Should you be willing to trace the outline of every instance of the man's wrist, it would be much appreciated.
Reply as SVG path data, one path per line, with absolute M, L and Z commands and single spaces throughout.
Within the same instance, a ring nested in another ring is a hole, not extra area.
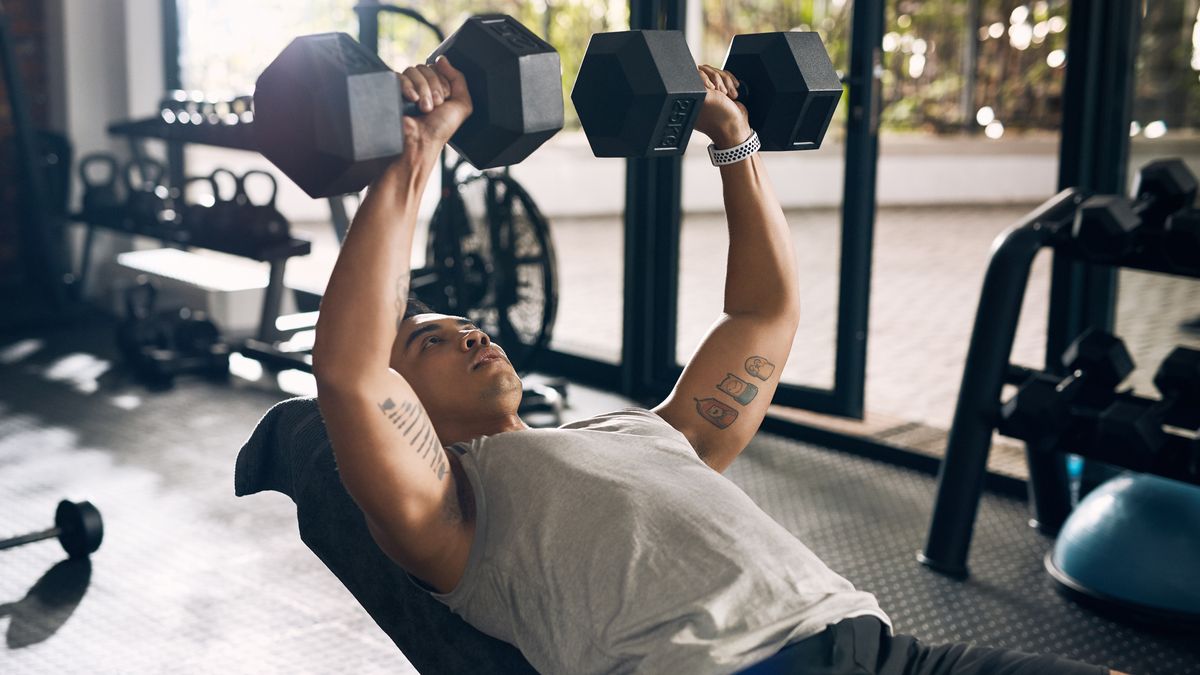
M 747 124 L 740 124 L 719 131 L 713 134 L 711 138 L 717 150 L 725 150 L 736 146 L 747 140 L 753 132 Z

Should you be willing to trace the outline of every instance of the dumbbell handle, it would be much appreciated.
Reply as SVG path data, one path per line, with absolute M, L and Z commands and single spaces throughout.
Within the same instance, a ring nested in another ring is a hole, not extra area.
M 2 540 L 0 540 L 0 550 L 11 548 L 34 542 L 56 537 L 61 534 L 61 528 L 56 527 L 39 532 L 27 534 Z

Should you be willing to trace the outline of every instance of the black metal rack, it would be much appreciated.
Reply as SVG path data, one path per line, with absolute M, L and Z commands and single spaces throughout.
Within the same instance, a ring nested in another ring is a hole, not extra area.
M 276 325 L 282 303 L 286 262 L 293 257 L 307 255 L 311 252 L 311 241 L 290 236 L 287 241 L 261 247 L 225 246 L 208 241 L 201 247 L 190 241 L 185 232 L 144 227 L 127 217 L 112 219 L 96 218 L 94 214 L 82 212 L 70 215 L 72 220 L 82 223 L 87 227 L 81 265 L 80 277 L 85 279 L 90 263 L 90 251 L 96 228 L 160 239 L 164 245 L 184 248 L 198 247 L 269 263 L 270 269 L 258 326 L 255 336 L 237 348 L 248 355 L 259 359 L 264 351 L 272 354 L 272 363 L 285 367 L 311 367 L 306 355 L 286 354 L 272 348 L 279 335 Z M 200 144 L 256 152 L 252 124 L 214 125 L 169 124 L 158 117 L 139 120 L 115 122 L 107 127 L 110 134 L 129 140 L 132 156 L 137 160 L 145 156 L 139 142 L 147 139 L 162 140 L 172 144 Z
M 984 279 L 955 413 L 938 479 L 937 497 L 924 551 L 918 556 L 921 562 L 941 572 L 960 577 L 967 575 L 966 560 L 983 483 L 993 431 L 999 426 L 1003 384 L 1019 384 L 1031 371 L 1009 363 L 1019 316 L 1034 256 L 1048 246 L 1064 261 L 1093 263 L 1076 248 L 1069 236 L 1078 206 L 1085 200 L 1086 192 L 1070 187 L 1045 202 L 997 239 Z M 1036 525 L 1045 532 L 1056 532 L 1071 510 L 1064 452 L 1078 452 L 1080 448 L 1027 446 L 1028 484 Z M 1200 279 L 1200 267 L 1189 267 L 1167 258 L 1166 242 L 1157 229 L 1141 234 L 1141 243 L 1133 253 L 1105 267 L 1120 267 Z M 1141 465 L 1128 467 L 1144 471 L 1152 468 Z

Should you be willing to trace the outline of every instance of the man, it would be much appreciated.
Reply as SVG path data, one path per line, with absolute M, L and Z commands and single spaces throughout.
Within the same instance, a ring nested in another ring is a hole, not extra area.
M 409 261 L 420 196 L 443 145 L 472 109 L 462 76 L 445 59 L 401 73 L 402 92 L 428 114 L 403 120 L 407 151 L 369 189 L 349 230 L 323 300 L 313 353 L 319 400 L 344 484 L 362 511 L 375 542 L 418 583 L 481 631 L 516 645 L 535 668 L 545 673 L 732 673 L 754 665 L 754 672 L 988 672 L 1105 673 L 1104 669 L 1055 659 L 955 645 L 931 648 L 890 632 L 890 622 L 870 593 L 857 591 L 721 475 L 756 433 L 779 381 L 799 321 L 798 291 L 789 231 L 757 154 L 733 76 L 705 65 L 699 69 L 709 90 L 695 128 L 712 139 L 717 150 L 742 147 L 721 169 L 730 236 L 724 311 L 696 352 L 670 396 L 652 411 L 630 408 L 552 429 L 529 429 L 517 415 L 522 384 L 500 348 L 467 319 L 435 314 L 408 300 Z

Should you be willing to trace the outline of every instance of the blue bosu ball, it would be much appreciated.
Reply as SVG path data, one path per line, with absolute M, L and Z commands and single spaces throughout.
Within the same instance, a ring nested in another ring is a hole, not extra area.
M 1139 618 L 1166 622 L 1176 627 L 1200 626 L 1200 487 L 1145 474 L 1125 474 L 1105 482 L 1082 500 L 1066 521 L 1045 561 L 1047 570 L 1068 594 Z

